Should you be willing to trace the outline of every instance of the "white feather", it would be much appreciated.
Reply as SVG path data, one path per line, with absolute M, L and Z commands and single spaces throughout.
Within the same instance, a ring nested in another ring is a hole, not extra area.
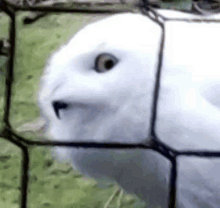
M 48 122 L 48 136 L 54 140 L 67 141 L 84 141 L 142 143 L 150 141 L 150 129 L 155 82 L 162 31 L 159 25 L 144 15 L 127 13 L 115 15 L 87 26 L 74 36 L 70 41 L 54 54 L 49 61 L 42 79 L 39 97 L 39 104 Z M 169 21 L 165 23 L 165 43 L 156 121 L 156 134 L 160 140 L 178 150 L 195 150 L 220 151 L 220 110 L 220 69 L 219 55 L 220 41 L 220 23 Z M 166 158 L 151 150 L 111 150 L 56 148 L 56 153 L 61 159 L 65 159 L 84 174 L 104 182 L 116 182 L 128 192 L 133 193 L 154 207 L 158 205 L 164 208 L 168 206 L 168 187 L 171 164 Z M 215 208 L 220 207 L 220 158 L 213 159 L 190 157 L 178 157 L 177 197 L 178 207 L 191 208 Z M 98 73 L 94 70 L 96 57 L 102 53 L 109 53 L 115 56 L 120 61 L 110 71 L 103 73 Z M 167 17 L 192 19 L 211 18 L 220 19 L 220 15 L 202 17 L 174 11 L 158 10 L 159 13 Z M 60 111 L 60 120 L 56 116 L 52 106 L 53 100 L 61 100 L 71 104 L 69 108 Z

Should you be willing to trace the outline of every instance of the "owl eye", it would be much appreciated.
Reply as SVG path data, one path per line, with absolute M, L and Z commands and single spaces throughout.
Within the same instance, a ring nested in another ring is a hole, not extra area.
M 95 62 L 95 69 L 98 73 L 102 73 L 110 70 L 117 64 L 118 60 L 116 57 L 110 54 L 106 53 L 101 53 L 103 54 L 98 55 Z

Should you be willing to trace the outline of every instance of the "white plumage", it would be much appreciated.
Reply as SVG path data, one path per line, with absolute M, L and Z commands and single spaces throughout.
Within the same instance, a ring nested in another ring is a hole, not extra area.
M 139 143 L 149 141 L 151 112 L 152 111 L 153 97 L 162 31 L 160 26 L 146 16 L 139 14 L 128 13 L 115 15 L 87 26 L 78 33 L 65 45 L 54 54 L 49 61 L 42 79 L 39 97 L 39 104 L 48 124 L 48 136 L 54 140 L 64 141 L 85 141 Z M 158 137 L 165 143 L 178 150 L 195 150 L 220 151 L 220 80 L 220 64 L 219 60 L 220 36 L 220 23 L 169 21 L 165 23 L 165 43 L 155 130 Z M 169 161 L 157 153 L 150 150 L 111 150 L 56 148 L 56 153 L 60 159 L 71 161 L 72 165 L 86 175 L 102 182 L 115 181 L 128 192 L 133 193 L 148 203 L 150 207 L 160 206 L 164 208 L 168 207 L 168 184 L 171 165 Z M 191 208 L 215 208 L 220 207 L 220 159 L 188 157 L 178 157 L 177 199 L 178 207 Z M 193 18 L 220 19 L 220 15 L 216 15 L 205 17 L 196 16 L 179 12 L 164 10 L 158 10 L 159 13 L 167 17 L 180 18 Z M 103 59 L 96 58 L 101 54 L 103 55 Z M 56 105 L 54 109 L 52 103 L 56 101 Z M 107 71 L 99 72 L 100 68 Z

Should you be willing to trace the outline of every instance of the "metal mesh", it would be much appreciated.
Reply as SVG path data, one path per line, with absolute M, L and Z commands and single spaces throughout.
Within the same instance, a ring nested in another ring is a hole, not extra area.
M 82 3 L 78 3 L 72 8 L 56 8 L 48 6 L 33 6 L 29 7 L 25 6 L 20 6 L 1 0 L 0 3 L 0 7 L 10 18 L 10 31 L 9 35 L 10 49 L 8 49 L 7 54 L 9 55 L 8 66 L 6 74 L 4 107 L 3 126 L 0 132 L 0 137 L 1 137 L 11 142 L 17 146 L 22 150 L 22 166 L 21 189 L 21 195 L 20 208 L 27 208 L 27 199 L 28 181 L 29 179 L 28 174 L 30 163 L 29 148 L 33 146 L 59 146 L 72 147 L 95 148 L 118 149 L 116 148 L 125 149 L 131 149 L 135 148 L 144 149 L 150 149 L 159 153 L 169 160 L 172 163 L 169 186 L 169 208 L 174 208 L 176 205 L 176 191 L 177 169 L 177 156 L 184 156 L 215 157 L 220 157 L 220 152 L 194 151 L 178 151 L 162 143 L 159 138 L 157 138 L 155 131 L 155 125 L 157 110 L 158 97 L 160 86 L 161 69 L 163 60 L 163 54 L 165 38 L 165 34 L 164 23 L 167 21 L 189 21 L 188 19 L 176 19 L 166 18 L 160 15 L 150 7 L 148 2 L 143 0 L 132 7 L 126 7 L 122 9 L 116 9 L 113 4 L 106 4 L 112 8 L 106 8 L 102 4 L 106 3 L 99 3 L 94 7 L 84 7 Z M 102 13 L 115 13 L 132 11 L 133 10 L 139 8 L 143 14 L 146 15 L 154 21 L 161 27 L 162 31 L 158 61 L 156 79 L 154 91 L 153 106 L 151 121 L 151 144 L 135 144 L 107 143 L 83 142 L 67 142 L 45 141 L 31 141 L 15 133 L 11 126 L 9 121 L 10 115 L 11 103 L 12 87 L 14 71 L 15 46 L 16 34 L 16 25 L 15 23 L 17 11 L 28 11 L 51 12 L 67 12 L 72 13 L 76 12 L 93 14 Z M 220 22 L 220 20 L 208 20 L 190 19 L 191 22 Z

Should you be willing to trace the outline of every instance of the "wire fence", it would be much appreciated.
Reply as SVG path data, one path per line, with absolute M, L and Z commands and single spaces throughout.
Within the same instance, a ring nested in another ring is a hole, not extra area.
M 177 157 L 182 156 L 216 157 L 220 157 L 220 152 L 194 151 L 177 151 L 167 145 L 162 143 L 156 135 L 155 126 L 157 111 L 158 98 L 160 87 L 161 70 L 163 62 L 163 55 L 165 39 L 165 21 L 179 21 L 202 22 L 220 22 L 220 20 L 202 19 L 176 19 L 166 18 L 157 13 L 149 4 L 148 2 L 143 0 L 135 4 L 131 7 L 125 7 L 122 9 L 115 8 L 115 4 L 107 4 L 112 7 L 105 8 L 105 5 L 100 2 L 98 6 L 92 7 L 86 7 L 79 3 L 74 8 L 74 3 L 72 8 L 62 8 L 47 6 L 23 6 L 15 5 L 4 0 L 0 0 L 0 7 L 10 18 L 10 25 L 9 38 L 10 48 L 8 47 L 7 53 L 9 57 L 6 74 L 6 80 L 5 84 L 6 86 L 4 98 L 4 104 L 3 127 L 0 132 L 0 136 L 14 144 L 22 150 L 22 167 L 20 207 L 25 208 L 27 207 L 27 197 L 28 183 L 29 179 L 28 174 L 30 163 L 29 148 L 33 146 L 57 146 L 74 147 L 93 148 L 116 149 L 134 149 L 134 148 L 154 150 L 162 155 L 170 161 L 172 165 L 170 173 L 169 190 L 169 208 L 175 208 L 176 204 L 176 192 L 177 170 Z M 68 142 L 46 141 L 32 141 L 18 135 L 11 126 L 10 121 L 11 100 L 14 69 L 15 48 L 16 32 L 16 26 L 15 22 L 16 18 L 16 13 L 19 11 L 28 11 L 51 12 L 68 12 L 73 13 L 75 12 L 95 14 L 100 13 L 108 14 L 132 11 L 138 9 L 160 26 L 162 31 L 162 34 L 160 42 L 160 49 L 158 55 L 158 61 L 156 79 L 154 89 L 153 108 L 151 120 L 151 143 L 147 144 L 132 144 L 110 143 L 80 142 Z

